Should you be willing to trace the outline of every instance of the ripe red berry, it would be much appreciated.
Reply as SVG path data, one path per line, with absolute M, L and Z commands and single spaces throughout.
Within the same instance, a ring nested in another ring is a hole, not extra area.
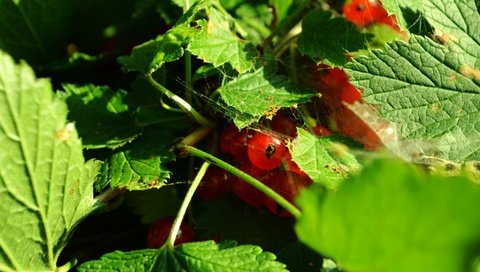
M 363 27 L 381 20 L 384 18 L 388 17 L 388 14 L 379 1 L 375 0 L 352 0 L 351 2 L 343 6 L 342 11 L 345 16 L 347 20 L 360 27 Z
M 353 84 L 347 83 L 349 84 L 345 84 L 340 93 L 340 97 L 341 101 L 343 101 L 347 103 L 352 104 L 357 101 L 360 101 L 361 97 L 361 92 L 352 85 Z
M 299 175 L 300 176 L 304 177 L 308 177 L 308 175 L 302 170 L 300 168 L 290 157 L 285 163 L 284 165 L 284 169 L 288 171 L 293 172 Z
M 301 176 L 294 172 L 290 171 L 279 171 L 272 175 L 266 182 L 270 188 L 282 196 L 291 203 L 294 204 L 294 200 L 298 195 L 301 189 L 309 186 L 313 182 L 306 176 Z M 284 210 L 272 199 L 266 196 L 265 195 L 264 200 L 266 206 L 272 213 L 287 217 L 292 215 L 290 213 Z
M 147 248 L 157 248 L 163 246 L 167 239 L 173 225 L 174 217 L 166 217 L 158 220 L 151 225 L 148 232 L 147 237 Z M 193 241 L 194 234 L 193 230 L 189 225 L 182 223 L 176 237 L 175 244 L 176 245 Z
M 249 134 L 248 130 L 244 129 L 240 130 L 233 125 L 229 125 L 222 133 L 220 136 L 220 147 L 221 151 L 228 154 L 232 156 L 235 161 L 240 162 L 244 161 L 247 157 L 246 151 Z
M 232 182 L 233 192 L 241 199 L 251 206 L 255 207 L 259 207 L 263 206 L 263 193 L 259 191 L 245 181 L 237 177 L 232 177 Z M 246 162 L 239 167 L 239 169 L 257 179 L 262 181 L 269 177 L 270 172 L 258 168 L 250 163 Z
M 327 136 L 331 136 L 332 134 L 332 133 L 328 128 L 324 127 L 319 124 L 318 124 L 313 127 L 313 131 L 316 136 L 322 137 Z
M 197 190 L 198 195 L 204 200 L 208 201 L 214 199 L 227 192 L 231 190 L 230 174 L 222 169 L 214 165 L 210 166 L 202 180 Z
M 286 114 L 281 112 L 278 112 L 269 123 L 271 129 L 274 131 L 284 135 L 287 136 L 294 138 L 297 136 L 297 130 L 295 121 L 293 121 L 291 117 Z
M 256 132 L 248 142 L 247 153 L 251 163 L 255 166 L 261 169 L 267 170 L 271 170 L 276 168 L 281 165 L 283 160 L 287 159 L 289 156 L 289 152 L 283 140 L 275 135 L 271 135 L 260 132 Z
M 328 108 L 334 109 L 340 107 L 343 101 L 351 104 L 361 99 L 361 92 L 348 82 L 348 77 L 344 71 L 338 68 L 332 68 L 325 65 L 318 65 L 316 69 L 318 85 L 318 90 L 323 94 L 321 99 Z
M 353 112 L 350 109 L 342 107 L 332 114 L 335 121 L 336 127 L 338 131 L 342 134 L 351 138 L 363 144 L 366 148 L 370 150 L 377 149 L 383 146 L 383 145 L 375 132 L 361 119 Z

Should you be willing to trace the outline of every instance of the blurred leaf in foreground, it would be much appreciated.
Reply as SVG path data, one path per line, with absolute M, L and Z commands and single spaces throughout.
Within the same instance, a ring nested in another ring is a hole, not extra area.
M 450 178 L 435 176 L 429 176 L 419 169 L 400 162 L 384 160 L 374 162 L 363 170 L 361 174 L 345 181 L 336 192 L 326 191 L 318 186 L 313 186 L 302 194 L 298 201 L 303 213 L 296 226 L 296 230 L 300 240 L 320 253 L 333 259 L 344 269 L 348 271 L 396 272 L 405 271 L 427 271 L 446 272 L 467 271 L 480 245 L 480 214 L 473 207 L 480 206 L 480 187 L 465 177 L 456 177 Z

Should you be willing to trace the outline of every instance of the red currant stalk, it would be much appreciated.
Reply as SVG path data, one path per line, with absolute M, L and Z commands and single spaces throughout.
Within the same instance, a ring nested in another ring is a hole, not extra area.
M 287 200 L 279 194 L 260 181 L 255 178 L 222 160 L 208 153 L 196 148 L 192 146 L 186 145 L 184 143 L 180 143 L 175 146 L 180 152 L 189 154 L 193 156 L 201 158 L 214 164 L 230 173 L 235 176 L 240 178 L 251 185 L 264 194 L 272 199 L 280 205 L 287 211 L 291 213 L 295 218 L 299 218 L 301 215 L 301 211 Z M 195 182 L 190 186 L 193 187 L 193 186 Z
M 215 127 L 215 124 L 213 122 L 202 115 L 192 107 L 189 103 L 179 96 L 175 94 L 153 79 L 152 75 L 150 74 L 146 75 L 146 77 L 149 82 L 152 86 L 170 99 L 178 105 L 180 109 L 191 116 L 196 122 L 202 126 L 211 127 Z
M 165 243 L 168 247 L 173 248 L 179 230 L 181 226 L 182 221 L 186 213 L 188 207 L 193 197 L 195 192 L 204 176 L 211 162 L 205 161 L 200 168 L 198 172 L 188 190 L 184 198 L 179 210 L 173 223 L 171 231 Z

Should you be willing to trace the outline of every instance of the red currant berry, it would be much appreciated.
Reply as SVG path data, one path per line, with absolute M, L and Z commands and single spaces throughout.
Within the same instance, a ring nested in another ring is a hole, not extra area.
M 281 113 L 277 113 L 269 123 L 272 130 L 287 136 L 294 138 L 297 136 L 297 131 L 296 124 L 287 114 L 280 112 Z
M 388 16 L 388 14 L 379 1 L 375 0 L 352 0 L 351 2 L 343 6 L 342 11 L 345 16 L 347 20 L 360 27 L 363 27 L 368 25 L 379 21 Z
M 283 160 L 287 159 L 289 156 L 289 152 L 285 144 L 282 139 L 276 136 L 263 133 L 257 131 L 248 142 L 248 146 L 247 151 L 250 162 L 257 167 L 261 169 L 267 170 L 271 170 L 280 166 Z
M 282 196 L 291 203 L 294 204 L 294 200 L 299 194 L 300 190 L 309 186 L 312 182 L 309 178 L 305 176 L 303 177 L 294 172 L 290 171 L 279 171 L 270 177 L 267 182 L 270 188 Z M 276 202 L 269 197 L 265 196 L 264 201 L 267 208 L 273 213 L 278 215 L 287 217 L 292 215 L 290 213 L 282 209 L 278 206 Z
M 328 128 L 324 127 L 319 124 L 317 124 L 317 125 L 313 127 L 313 131 L 315 135 L 320 137 L 331 136 L 332 134 L 332 133 Z
M 222 169 L 214 165 L 210 166 L 202 180 L 197 190 L 197 192 L 202 199 L 206 201 L 214 199 L 225 193 L 229 192 L 231 189 L 230 174 Z
M 240 130 L 233 125 L 229 125 L 222 133 L 220 136 L 220 147 L 221 151 L 228 154 L 232 156 L 235 161 L 240 162 L 244 161 L 247 157 L 246 151 L 247 145 L 248 135 L 249 135 L 248 131 L 244 129 Z
M 245 181 L 237 177 L 232 177 L 232 182 L 233 192 L 241 199 L 251 206 L 255 207 L 259 207 L 263 206 L 263 193 L 259 191 Z M 257 179 L 261 181 L 265 180 L 269 176 L 269 172 L 258 168 L 251 164 L 246 162 L 240 166 L 239 169 Z
M 287 160 L 284 166 L 285 168 L 285 170 L 296 173 L 297 174 L 302 177 L 308 177 L 308 175 L 302 170 L 300 168 L 291 158 Z
M 342 104 L 342 101 L 346 102 L 351 104 L 361 99 L 361 92 L 348 82 L 348 77 L 344 71 L 338 68 L 332 68 L 325 65 L 318 65 L 317 68 L 319 73 L 322 73 L 317 77 L 319 90 L 322 94 L 321 100 L 328 108 L 333 109 L 339 108 Z
M 346 108 L 341 108 L 334 112 L 333 115 L 337 129 L 340 133 L 353 139 L 363 144 L 366 149 L 373 150 L 377 149 L 383 146 L 380 140 L 374 130 L 369 126 L 353 112 Z
M 349 83 L 344 86 L 345 87 L 341 90 L 340 97 L 341 101 L 343 101 L 347 103 L 352 104 L 357 101 L 360 101 L 361 97 L 361 92 L 352 85 Z
M 174 219 L 173 217 L 166 217 L 158 220 L 151 225 L 148 232 L 147 237 L 147 248 L 156 248 L 160 247 L 164 245 L 167 239 L 172 227 Z M 194 234 L 193 230 L 189 225 L 182 223 L 177 235 L 175 242 L 175 246 L 176 245 L 193 241 Z

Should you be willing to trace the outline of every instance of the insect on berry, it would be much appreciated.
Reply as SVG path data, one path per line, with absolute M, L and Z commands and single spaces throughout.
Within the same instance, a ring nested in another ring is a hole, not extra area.
M 280 166 L 284 160 L 289 159 L 289 152 L 283 140 L 275 135 L 266 134 L 261 132 L 256 132 L 248 142 L 247 154 L 251 163 L 255 166 L 261 169 L 266 170 L 271 170 L 276 168 Z

